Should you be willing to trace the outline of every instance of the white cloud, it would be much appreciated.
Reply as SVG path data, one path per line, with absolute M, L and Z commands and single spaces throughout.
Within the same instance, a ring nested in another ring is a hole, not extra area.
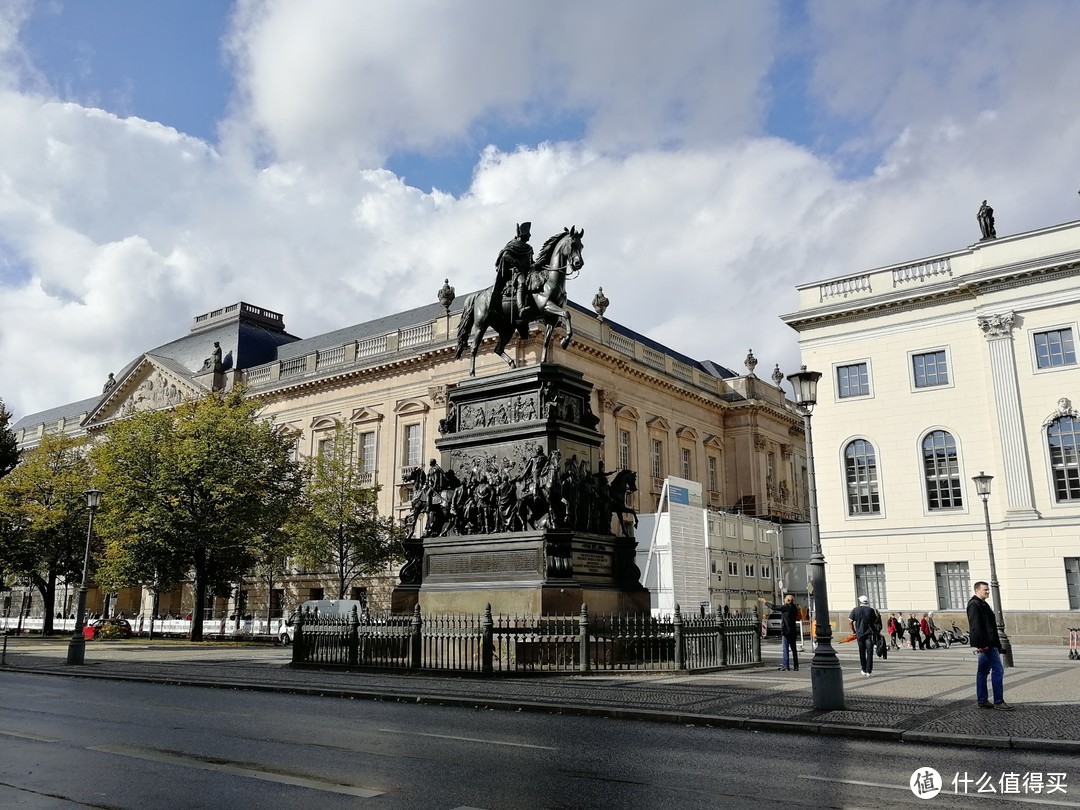
M 964 246 L 978 239 L 974 213 L 984 197 L 996 208 L 1000 234 L 1076 219 L 1080 114 L 1071 102 L 1080 66 L 1068 39 L 1080 16 L 1074 4 L 966 5 L 932 3 L 854 4 L 815 6 L 807 42 L 812 87 L 831 117 L 850 129 L 842 143 L 878 155 L 865 177 L 842 174 L 837 157 L 762 134 L 766 76 L 783 38 L 776 5 L 688 3 L 629 13 L 624 2 L 587 4 L 243 2 L 231 40 L 241 95 L 217 148 L 160 125 L 55 100 L 42 92 L 13 35 L 23 17 L 0 13 L 0 272 L 0 394 L 16 416 L 94 395 L 105 378 L 140 352 L 185 334 L 194 315 L 241 299 L 284 313 L 289 331 L 309 336 L 434 300 L 445 277 L 462 293 L 490 283 L 495 255 L 521 220 L 532 219 L 537 241 L 567 225 L 585 227 L 585 267 L 569 294 L 585 304 L 601 284 L 612 302 L 607 316 L 690 355 L 737 369 L 752 346 L 764 377 L 777 362 L 786 373 L 798 366 L 797 336 L 776 317 L 797 307 L 794 285 Z M 482 151 L 471 188 L 460 197 L 421 192 L 379 166 L 388 149 L 466 139 L 487 125 L 582 112 L 586 137 Z

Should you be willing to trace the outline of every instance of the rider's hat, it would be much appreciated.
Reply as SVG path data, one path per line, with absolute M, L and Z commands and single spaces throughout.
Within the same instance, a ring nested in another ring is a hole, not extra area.
M 516 226 L 516 232 L 518 237 L 531 237 L 531 222 L 526 221 L 521 223 Z

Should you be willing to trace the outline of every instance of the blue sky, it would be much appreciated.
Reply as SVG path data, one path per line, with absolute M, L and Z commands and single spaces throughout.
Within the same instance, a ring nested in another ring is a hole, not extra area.
M 537 237 L 573 225 L 586 228 L 586 267 L 569 294 L 587 303 L 600 285 L 612 302 L 607 315 L 684 353 L 737 369 L 750 347 L 764 366 L 797 367 L 797 336 L 778 317 L 797 308 L 795 285 L 964 247 L 979 237 L 974 215 L 983 198 L 996 208 L 999 233 L 1017 232 L 1078 218 L 1080 114 L 1072 102 L 1080 73 L 1074 35 L 1080 28 L 1080 5 L 1068 0 L 1025 2 L 838 0 L 805 3 L 692 0 L 662 5 L 608 0 L 507 3 L 500 0 L 244 0 L 194 3 L 175 0 L 0 0 L 0 274 L 0 395 L 17 416 L 92 395 L 138 353 L 185 333 L 193 316 L 240 299 L 284 313 L 289 331 L 306 337 L 430 301 L 447 276 L 460 292 L 487 286 L 495 254 L 521 220 L 530 219 Z M 38 375 L 59 356 L 71 361 L 62 375 Z

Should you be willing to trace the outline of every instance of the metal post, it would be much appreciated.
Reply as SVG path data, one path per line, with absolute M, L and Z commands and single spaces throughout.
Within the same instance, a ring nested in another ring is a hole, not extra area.
M 298 607 L 292 617 L 293 626 L 292 643 L 292 664 L 303 663 L 305 659 L 304 619 L 304 612 L 302 607 Z
M 83 632 L 87 599 L 87 584 L 92 530 L 94 514 L 100 503 L 101 492 L 95 489 L 91 489 L 85 492 L 89 512 L 88 525 L 83 568 L 79 592 L 75 627 L 69 643 L 66 662 L 70 665 L 83 665 L 85 658 L 85 638 Z
M 579 659 L 578 666 L 580 671 L 587 672 L 590 670 L 590 661 L 588 639 L 588 621 L 587 606 L 583 602 L 580 612 L 578 621 L 579 639 Z
M 683 670 L 684 652 L 683 622 L 680 607 L 677 602 L 675 605 L 673 621 L 675 670 L 679 671 Z
M 813 454 L 811 415 L 809 411 L 804 409 L 803 415 L 806 438 L 811 541 L 812 545 L 810 565 L 814 600 L 817 644 L 811 664 L 811 683 L 814 708 L 827 711 L 844 708 L 843 672 L 833 645 L 827 596 L 825 561 L 821 545 Z
M 415 607 L 411 624 L 410 643 L 409 668 L 413 670 L 418 670 L 421 668 L 422 656 L 422 623 L 421 610 L 418 603 Z
M 487 602 L 483 620 L 482 631 L 481 672 L 488 675 L 493 674 L 494 643 L 493 645 L 493 619 L 491 605 Z
M 358 666 L 359 660 L 359 618 L 356 606 L 353 606 L 350 611 L 348 621 L 347 654 L 348 666 L 353 667 Z
M 1002 658 L 1004 666 L 1010 668 L 1014 666 L 1013 655 L 1011 645 L 1006 633 L 999 583 L 996 568 L 996 564 L 988 505 L 988 500 L 990 492 L 990 481 L 993 476 L 987 476 L 982 470 L 979 476 L 973 478 L 984 506 L 984 516 L 989 558 L 991 589 L 999 638 L 1001 645 Z

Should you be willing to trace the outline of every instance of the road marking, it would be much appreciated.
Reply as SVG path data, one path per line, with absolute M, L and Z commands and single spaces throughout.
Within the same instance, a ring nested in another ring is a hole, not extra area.
M 221 763 L 208 762 L 188 757 L 159 752 L 114 745 L 91 746 L 88 750 L 113 754 L 121 756 L 218 772 L 276 783 L 291 785 L 320 791 L 366 798 L 378 796 L 384 792 L 346 785 L 245 768 Z
M 53 743 L 62 741 L 60 739 L 9 730 L 0 729 L 0 735 L 28 739 L 36 741 Z
M 937 795 L 958 797 L 969 796 L 980 799 L 995 799 L 1011 802 L 1068 807 L 1080 807 L 1080 803 L 1042 798 L 1026 798 L 1012 794 L 1001 795 L 984 793 L 969 793 L 951 792 L 943 790 Z M 909 793 L 911 789 L 909 785 L 902 785 L 888 784 L 857 780 L 847 780 L 811 775 L 799 775 L 801 779 L 858 786 L 863 786 L 896 790 Z
M 399 730 L 382 728 L 376 730 L 386 733 L 425 737 L 496 745 L 553 751 L 558 751 L 560 748 L 554 747 L 512 742 L 498 741 L 488 739 L 449 735 L 403 731 Z

